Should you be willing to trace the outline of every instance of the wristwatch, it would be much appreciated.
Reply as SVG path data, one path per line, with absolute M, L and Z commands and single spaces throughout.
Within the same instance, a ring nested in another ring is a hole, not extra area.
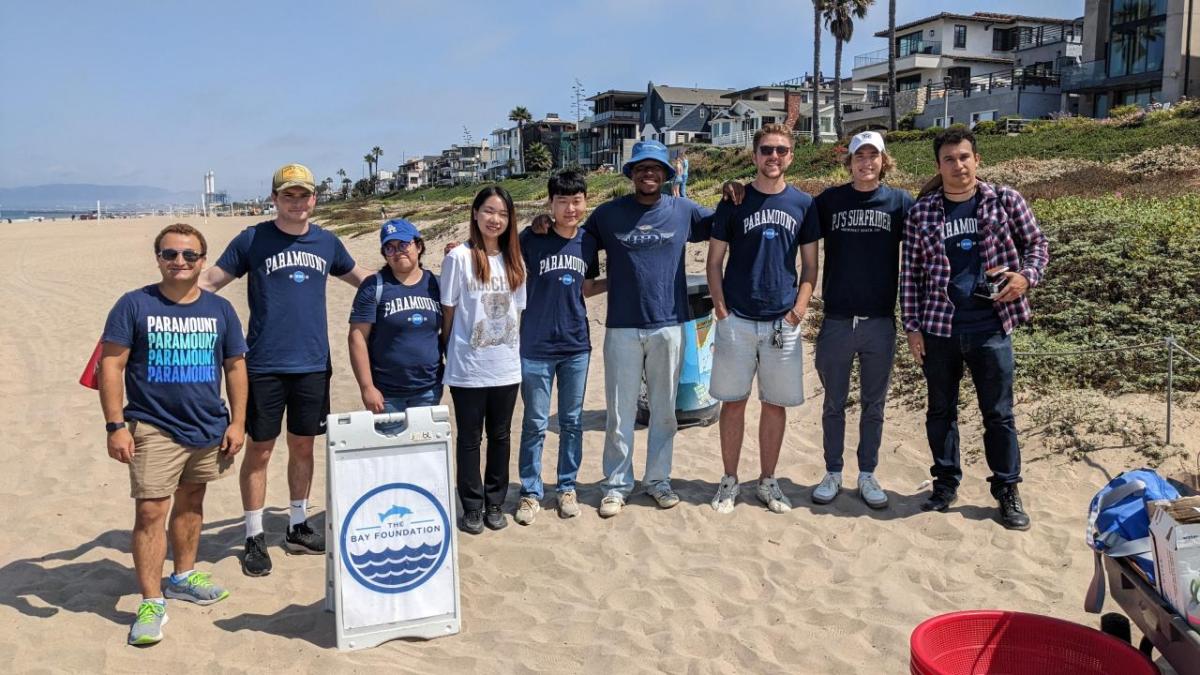
M 107 433 L 112 433 L 118 430 L 126 428 L 126 424 L 123 420 L 119 422 L 109 422 L 105 424 L 105 428 Z

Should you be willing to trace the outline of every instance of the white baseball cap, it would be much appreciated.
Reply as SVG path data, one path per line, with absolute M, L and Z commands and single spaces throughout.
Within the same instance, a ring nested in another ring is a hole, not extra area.
M 884 137 L 876 131 L 864 131 L 852 137 L 849 147 L 849 152 L 852 156 L 858 149 L 864 145 L 869 145 L 874 147 L 881 153 L 885 151 Z

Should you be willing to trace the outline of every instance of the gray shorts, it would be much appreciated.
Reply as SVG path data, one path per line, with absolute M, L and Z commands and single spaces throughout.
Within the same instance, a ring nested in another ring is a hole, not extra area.
M 758 376 L 759 399 L 765 402 L 783 407 L 799 405 L 805 401 L 803 377 L 803 343 L 800 326 L 791 326 L 786 320 L 754 321 L 731 314 L 716 323 L 715 347 L 709 392 L 715 399 L 723 401 L 739 401 L 748 399 L 756 372 Z M 782 346 L 775 346 L 775 332 L 778 327 Z

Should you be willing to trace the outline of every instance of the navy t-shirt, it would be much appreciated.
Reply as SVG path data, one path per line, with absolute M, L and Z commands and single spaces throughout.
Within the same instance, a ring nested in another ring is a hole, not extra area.
M 340 240 L 333 234 L 310 222 L 306 234 L 298 236 L 289 235 L 279 230 L 272 220 L 245 229 L 232 241 L 217 262 L 217 266 L 238 279 L 249 272 L 248 295 L 250 318 L 247 339 L 250 350 L 247 357 L 247 368 L 250 373 L 296 373 L 323 372 L 329 368 L 329 353 L 326 306 L 327 277 L 346 275 L 354 269 L 355 263 Z
M 973 294 L 977 284 L 985 280 L 981 250 L 982 236 L 979 231 L 977 213 L 979 198 L 977 194 L 967 201 L 959 202 L 943 199 L 946 218 L 943 233 L 946 253 L 950 263 L 951 279 L 947 290 L 949 297 L 955 308 L 951 326 L 953 335 L 1000 330 L 1001 324 L 991 301 Z
M 729 256 L 722 283 L 726 304 L 730 311 L 741 318 L 757 321 L 772 321 L 782 317 L 794 307 L 797 294 L 796 256 L 799 246 L 817 241 L 821 236 L 813 197 L 791 186 L 776 194 L 765 194 L 747 184 L 742 204 L 736 206 L 728 199 L 720 203 L 714 216 L 712 237 L 729 243 Z
M 566 239 L 552 230 L 540 236 L 527 227 L 520 235 L 520 245 L 527 272 L 526 287 L 526 311 L 522 313 L 520 331 L 520 353 L 522 358 L 537 359 L 559 359 L 591 351 L 590 338 L 582 287 L 585 278 L 595 278 L 598 273 L 596 240 L 580 228 L 572 239 Z
M 903 240 L 906 215 L 915 202 L 907 191 L 883 185 L 870 192 L 857 191 L 851 183 L 826 189 L 816 198 L 824 246 L 824 258 L 822 294 L 825 315 L 837 318 L 862 317 L 894 317 L 897 296 L 900 247 Z
M 638 204 L 634 195 L 627 195 L 602 204 L 591 213 L 583 228 L 596 239 L 598 247 L 607 252 L 607 278 L 608 282 L 607 327 L 648 329 L 681 324 L 690 320 L 684 257 L 687 242 L 702 242 L 709 238 L 712 222 L 712 211 L 687 199 L 664 195 L 652 206 Z
M 228 423 L 228 412 L 220 391 L 224 361 L 247 352 L 239 319 L 231 304 L 223 298 L 203 290 L 194 302 L 184 304 L 174 303 L 162 295 L 157 285 L 149 285 L 122 295 L 109 313 L 102 336 L 102 341 L 128 347 L 130 352 L 125 371 L 126 419 L 144 422 L 159 428 L 185 447 L 209 448 L 220 444 Z
M 374 385 L 386 397 L 401 397 L 415 394 L 441 384 L 442 372 L 442 355 L 439 338 L 442 316 L 440 300 L 441 294 L 437 278 L 427 270 L 416 284 L 408 287 L 397 280 L 390 268 L 386 267 L 376 274 L 369 277 L 361 284 L 353 301 L 349 322 L 373 324 L 368 343 L 368 351 Z M 376 302 L 377 282 L 382 279 L 380 299 Z

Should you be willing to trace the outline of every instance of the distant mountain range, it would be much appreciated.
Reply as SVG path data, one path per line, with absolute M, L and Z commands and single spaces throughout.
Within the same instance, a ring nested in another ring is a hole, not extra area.
M 7 209 L 94 209 L 98 200 L 107 208 L 126 206 L 149 206 L 195 204 L 200 200 L 199 192 L 173 192 L 162 188 L 146 186 L 81 184 L 50 184 L 10 188 L 0 188 L 0 205 Z

